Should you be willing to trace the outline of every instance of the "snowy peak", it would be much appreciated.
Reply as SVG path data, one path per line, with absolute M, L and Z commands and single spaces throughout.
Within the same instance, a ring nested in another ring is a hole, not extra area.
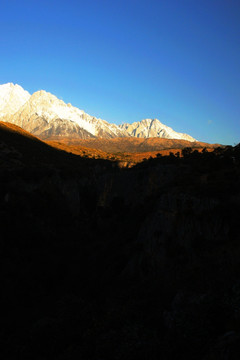
M 79 118 L 82 118 L 84 111 L 70 105 L 71 104 L 66 104 L 55 96 L 48 92 L 41 90 L 36 92 L 30 97 L 29 101 L 25 105 L 25 107 L 33 110 L 38 116 L 43 117 L 49 122 L 55 118 L 66 119 L 72 121 L 79 122 Z
M 104 137 L 111 137 L 122 136 L 123 131 L 116 125 L 107 123 L 106 121 L 96 118 L 73 106 L 69 103 L 67 104 L 63 101 L 59 99 L 54 95 L 42 90 L 34 93 L 30 98 L 26 104 L 22 107 L 20 112 L 25 114 L 23 120 L 27 118 L 36 118 L 35 122 L 41 119 L 45 121 L 45 128 L 48 123 L 48 129 L 44 129 L 44 134 L 40 133 L 38 128 L 36 135 L 41 136 L 41 135 L 46 136 L 46 130 L 48 134 L 59 136 L 79 137 L 80 133 L 82 137 L 83 132 L 78 130 L 79 128 L 83 129 L 87 138 L 90 136 L 97 137 L 95 136 Z M 49 128 L 53 128 L 52 129 L 49 133 Z
M 14 93 L 11 91 L 13 102 L 18 103 L 18 105 L 14 108 L 10 106 L 6 111 L 2 112 L 1 120 L 10 122 L 15 124 L 35 135 L 45 139 L 51 137 L 70 137 L 79 138 L 100 137 L 104 137 L 108 138 L 126 136 L 123 131 L 118 126 L 96 118 L 87 114 L 83 111 L 59 99 L 54 95 L 41 89 L 31 96 L 28 92 L 26 97 L 22 96 L 21 102 L 17 102 L 18 94 Z M 2 92 L 2 98 L 5 98 L 6 90 Z M 13 86 L 6 84 L 4 87 L 8 88 Z M 20 86 L 19 88 L 24 91 Z
M 8 84 L 0 85 L 0 117 L 13 114 L 18 111 L 21 106 L 27 102 L 31 95 L 19 85 L 15 85 L 12 83 L 6 83 Z
M 131 124 L 127 123 L 119 126 L 111 124 L 104 120 L 98 119 L 71 105 L 59 99 L 54 95 L 43 90 L 38 91 L 31 95 L 20 86 L 9 83 L 0 86 L 0 120 L 7 121 L 17 125 L 35 135 L 45 139 L 52 137 L 87 138 L 98 137 L 103 138 L 126 137 L 138 137 L 143 138 L 156 137 L 172 139 L 183 139 L 191 141 L 196 141 L 189 135 L 176 132 L 156 119 L 145 119 L 139 122 L 135 122 Z
M 119 126 L 124 130 L 131 136 L 142 138 L 157 137 L 161 138 L 174 139 L 179 139 L 191 141 L 196 141 L 194 138 L 189 135 L 181 133 L 179 133 L 175 131 L 171 128 L 167 126 L 162 123 L 157 119 L 143 119 L 143 120 L 139 122 L 135 122 L 131 124 L 124 124 Z

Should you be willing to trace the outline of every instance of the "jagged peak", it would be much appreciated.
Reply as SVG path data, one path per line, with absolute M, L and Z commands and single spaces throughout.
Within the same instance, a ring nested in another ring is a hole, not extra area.
M 16 86 L 12 83 L 10 82 L 8 83 L 7 83 L 0 85 L 1 88 L 4 88 Z
M 20 85 L 12 83 L 13 82 L 8 82 L 10 83 L 7 83 L 0 85 L 0 92 L 4 91 L 4 89 L 7 93 L 8 92 L 16 90 L 23 92 L 21 93 L 29 94 L 29 96 L 30 96 L 29 92 L 23 89 L 24 88 L 20 86 Z
M 1 88 L 9 88 L 18 87 L 22 87 L 17 84 L 13 84 L 12 82 L 8 82 L 10 83 L 7 83 L 0 85 Z
M 141 122 L 146 122 L 150 123 L 158 119 L 154 119 L 146 118 L 144 119 L 142 119 Z
M 140 124 L 145 124 L 149 125 L 153 123 L 158 123 L 164 125 L 159 119 L 155 118 L 153 119 L 149 118 L 145 118 L 145 119 L 140 120 L 142 121 L 137 121 L 130 124 L 131 123 L 125 123 L 121 125 L 125 125 Z
M 4 84 L 0 85 L 0 116 L 1 118 L 7 115 L 11 115 L 15 113 L 21 106 L 27 102 L 30 97 L 30 93 L 23 89 L 20 85 L 9 82 L 9 83 Z
M 163 124 L 159 119 L 155 118 L 154 119 L 146 118 L 147 119 L 143 119 L 139 122 L 144 124 L 147 123 L 149 125 L 153 123 L 158 123 L 163 125 Z
M 38 90 L 31 95 L 19 85 L 11 82 L 0 85 L 0 118 L 14 114 L 12 121 L 22 124 L 24 119 L 32 119 L 36 115 L 40 118 L 44 118 L 44 125 L 46 122 L 49 124 L 58 118 L 75 123 L 95 136 L 103 136 L 106 132 L 107 136 L 124 136 L 147 137 L 160 137 L 182 139 L 186 139 L 192 141 L 196 141 L 192 137 L 186 134 L 178 133 L 171 128 L 164 124 L 156 118 L 152 119 L 146 118 L 132 124 L 126 123 L 118 126 L 114 124 L 109 123 L 104 120 L 93 117 L 78 108 L 64 102 L 51 93 L 44 90 Z M 27 127 L 30 121 L 26 121 Z
M 44 100 L 50 100 L 58 102 L 64 103 L 63 101 L 59 99 L 54 95 L 49 92 L 48 92 L 44 90 L 39 90 L 35 92 L 34 92 L 31 97 L 31 100 L 35 100 L 39 99 Z

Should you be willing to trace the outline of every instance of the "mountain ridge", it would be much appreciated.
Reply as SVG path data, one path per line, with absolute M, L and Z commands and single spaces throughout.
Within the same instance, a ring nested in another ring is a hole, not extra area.
M 191 141 L 196 141 L 195 139 L 187 134 L 182 133 L 178 133 L 168 126 L 164 125 L 162 122 L 157 119 L 144 119 L 139 122 L 135 122 L 131 124 L 126 123 L 121 125 L 120 124 L 120 128 L 125 129 L 129 135 L 140 138 L 146 138 L 155 137 L 171 139 L 179 139 Z
M 147 138 L 154 137 L 172 139 L 180 139 L 194 142 L 197 140 L 187 134 L 177 132 L 162 123 L 157 119 L 147 119 L 129 124 L 116 125 L 90 115 L 76 107 L 59 99 L 54 95 L 44 90 L 40 90 L 35 92 L 31 95 L 20 86 L 9 83 L 0 86 L 0 120 L 3 121 L 13 123 L 19 126 L 33 134 L 43 139 L 49 139 L 55 136 L 80 139 L 103 138 L 108 139 L 118 137 L 132 137 Z

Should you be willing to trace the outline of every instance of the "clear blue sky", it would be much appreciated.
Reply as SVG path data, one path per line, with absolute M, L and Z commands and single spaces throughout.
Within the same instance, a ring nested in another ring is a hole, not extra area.
M 202 141 L 234 145 L 240 142 L 240 0 L 234 0 L 111 0 L 77 0 L 0 0 L 0 83 L 12 82 L 20 85 L 31 93 L 41 89 L 48 91 L 94 116 L 116 123 L 140 121 L 145 118 L 157 118 L 177 131 L 185 132 Z

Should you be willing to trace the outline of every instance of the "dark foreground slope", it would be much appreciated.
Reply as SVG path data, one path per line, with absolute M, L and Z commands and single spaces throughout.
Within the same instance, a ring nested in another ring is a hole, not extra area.
M 240 351 L 240 251 L 239 233 L 240 193 L 239 187 L 240 169 L 240 146 L 199 154 L 188 149 L 184 153 L 184 159 L 173 156 L 152 159 L 130 169 L 119 169 L 115 162 L 85 159 L 53 149 L 45 144 L 16 130 L 0 127 L 1 161 L 0 175 L 2 280 L 1 352 L 4 359 L 178 359 L 238 359 Z

